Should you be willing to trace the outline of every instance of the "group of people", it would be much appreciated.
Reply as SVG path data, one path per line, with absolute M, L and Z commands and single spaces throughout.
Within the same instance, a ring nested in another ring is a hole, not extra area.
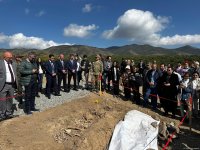
M 51 99 L 52 94 L 55 96 L 61 96 L 61 91 L 69 93 L 71 89 L 76 91 L 80 89 L 91 89 L 97 92 L 102 91 L 111 93 L 117 98 L 120 94 L 120 90 L 122 90 L 126 99 L 131 100 L 144 107 L 151 106 L 153 110 L 157 110 L 158 106 L 157 102 L 160 98 L 160 103 L 164 110 L 164 115 L 168 115 L 168 112 L 172 112 L 172 117 L 175 117 L 177 106 L 181 108 L 181 115 L 184 116 L 184 109 L 186 109 L 196 117 L 199 115 L 199 108 L 200 80 L 199 76 L 200 72 L 199 62 L 195 61 L 193 65 L 189 66 L 188 62 L 185 62 L 183 66 L 180 62 L 175 68 L 170 65 L 160 64 L 159 68 L 156 61 L 145 64 L 142 60 L 136 65 L 134 61 L 122 59 L 121 65 L 118 61 L 112 61 L 112 57 L 108 56 L 104 59 L 101 54 L 97 54 L 94 62 L 90 62 L 85 54 L 82 58 L 76 54 L 70 54 L 69 59 L 66 60 L 64 54 L 60 54 L 57 59 L 53 54 L 49 54 L 49 61 L 44 62 L 39 58 L 37 58 L 35 53 L 29 52 L 26 58 L 22 60 L 20 56 L 13 58 L 13 54 L 9 51 L 3 52 L 3 58 L 0 62 L 0 120 L 14 117 L 12 107 L 14 98 L 18 99 L 20 105 L 22 104 L 24 98 L 24 110 L 25 114 L 30 115 L 34 111 L 39 111 L 35 105 L 35 96 L 40 97 L 40 93 L 45 94 L 48 99 Z M 43 78 L 44 74 L 46 78 L 46 88 L 43 88 Z M 71 78 L 73 78 L 73 88 L 71 88 Z M 16 98 L 14 95 L 15 91 L 19 94 Z M 121 84 L 123 88 L 119 88 Z
M 199 117 L 199 109 L 200 84 L 200 80 L 199 76 L 200 72 L 199 61 L 194 61 L 190 67 L 187 61 L 182 65 L 180 62 L 175 68 L 170 64 L 166 65 L 161 63 L 159 68 L 155 61 L 152 63 L 148 63 L 145 65 L 143 61 L 136 65 L 129 60 L 124 60 L 121 64 L 122 76 L 122 80 L 124 87 L 124 94 L 126 99 L 131 99 L 131 92 L 134 95 L 132 100 L 136 102 L 136 104 L 140 104 L 144 106 L 144 107 L 151 106 L 152 110 L 154 111 L 158 110 L 158 100 L 160 100 L 160 106 L 165 110 L 163 115 L 167 116 L 170 111 L 174 119 L 177 112 L 177 108 L 179 108 L 182 118 L 187 110 L 189 115 L 190 116 Z

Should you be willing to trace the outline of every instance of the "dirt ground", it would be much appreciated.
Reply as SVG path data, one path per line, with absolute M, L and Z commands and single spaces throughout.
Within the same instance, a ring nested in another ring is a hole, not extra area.
M 129 101 L 124 101 L 118 98 L 113 98 L 112 95 L 105 94 L 101 97 L 92 93 L 84 98 L 67 103 L 47 110 L 43 112 L 35 113 L 31 116 L 22 116 L 13 119 L 0 122 L 0 150 L 106 150 L 107 148 L 115 126 L 118 122 L 118 121 L 123 119 L 124 115 L 130 110 L 135 109 L 143 112 L 150 115 L 154 118 L 158 118 L 162 121 L 168 122 L 174 122 L 177 127 L 179 121 L 177 118 L 176 120 L 166 117 L 164 117 L 158 113 L 153 112 L 149 109 L 138 106 Z M 200 133 L 199 122 L 194 122 L 193 126 L 194 128 L 192 132 L 189 132 L 189 129 L 187 125 L 183 126 L 179 137 L 171 143 L 172 149 L 188 149 L 193 148 L 200 149 Z

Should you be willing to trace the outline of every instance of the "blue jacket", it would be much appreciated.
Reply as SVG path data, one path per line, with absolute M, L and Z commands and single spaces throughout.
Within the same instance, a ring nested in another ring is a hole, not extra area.
M 50 61 L 47 61 L 44 65 L 46 73 L 46 75 L 48 75 L 52 76 L 52 72 L 53 74 L 52 70 L 53 72 L 52 68 L 53 69 L 51 64 Z M 54 68 L 54 73 L 57 73 L 57 66 L 55 62 L 53 62 Z
M 67 68 L 69 73 L 72 73 L 72 70 L 75 70 L 76 73 L 77 70 L 77 63 L 74 59 L 73 61 L 73 65 L 71 61 L 72 60 L 68 60 L 66 63 Z
M 62 70 L 64 70 L 62 69 L 67 70 L 66 62 L 63 60 L 64 66 L 64 69 L 62 65 L 62 64 L 60 60 L 58 60 L 54 63 L 56 63 L 57 71 L 59 73 L 63 73 Z
M 155 70 L 155 72 L 153 76 L 152 75 L 153 70 L 152 69 L 148 71 L 146 77 L 145 81 L 147 89 L 148 88 L 150 88 L 149 82 L 153 82 L 151 81 L 153 78 L 154 84 L 153 88 L 155 88 L 157 86 L 158 80 L 159 79 L 161 75 L 159 71 L 157 70 Z

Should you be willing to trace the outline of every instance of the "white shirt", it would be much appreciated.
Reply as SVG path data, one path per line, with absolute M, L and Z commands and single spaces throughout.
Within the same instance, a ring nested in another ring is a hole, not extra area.
M 77 61 L 77 71 L 80 71 L 81 69 L 80 63 L 81 62 Z
M 39 74 L 43 74 L 43 71 L 41 65 L 39 65 Z
M 114 80 L 117 81 L 117 70 L 115 66 L 114 69 Z
M 7 61 L 4 60 L 5 65 L 6 69 L 6 82 L 11 83 L 12 82 L 11 75 L 10 71 L 9 70 Z M 15 76 L 12 65 L 10 64 L 11 69 L 14 77 L 14 82 L 15 80 Z

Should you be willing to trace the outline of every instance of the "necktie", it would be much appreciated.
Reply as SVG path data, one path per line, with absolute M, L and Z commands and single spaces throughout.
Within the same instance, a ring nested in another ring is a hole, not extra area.
M 14 74 L 13 73 L 9 62 L 7 62 L 8 64 L 9 71 L 11 75 L 11 82 L 14 83 Z
M 61 61 L 62 67 L 64 70 L 64 63 L 65 62 Z

